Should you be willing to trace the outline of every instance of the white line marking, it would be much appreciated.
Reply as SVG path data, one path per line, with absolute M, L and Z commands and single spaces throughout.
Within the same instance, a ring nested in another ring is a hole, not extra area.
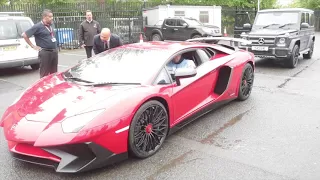
M 66 55 L 75 56 L 86 57 L 86 55 L 79 54 L 67 53 L 61 53 L 62 55 Z
M 127 126 L 123 128 L 116 131 L 117 134 L 127 130 L 129 129 L 129 126 Z
M 59 65 L 57 66 L 67 68 L 71 66 L 69 66 L 63 65 Z

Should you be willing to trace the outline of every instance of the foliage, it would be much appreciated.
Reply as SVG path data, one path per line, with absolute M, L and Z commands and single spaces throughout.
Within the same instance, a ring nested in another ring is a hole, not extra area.
M 289 6 L 292 7 L 298 7 L 303 8 L 301 7 L 315 10 L 320 10 L 320 0 L 294 0 L 294 2 Z

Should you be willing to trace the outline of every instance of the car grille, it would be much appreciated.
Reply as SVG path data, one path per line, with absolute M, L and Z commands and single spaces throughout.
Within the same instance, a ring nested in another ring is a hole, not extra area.
M 249 37 L 249 41 L 251 41 L 253 45 L 274 45 L 275 43 L 275 38 L 271 37 Z M 262 42 L 264 43 L 261 43 Z

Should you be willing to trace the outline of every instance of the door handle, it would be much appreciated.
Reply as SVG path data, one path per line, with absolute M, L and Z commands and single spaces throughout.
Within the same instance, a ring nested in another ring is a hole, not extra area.
M 174 30 L 176 31 L 179 30 L 175 28 Z
M 165 29 L 167 28 L 162 28 Z

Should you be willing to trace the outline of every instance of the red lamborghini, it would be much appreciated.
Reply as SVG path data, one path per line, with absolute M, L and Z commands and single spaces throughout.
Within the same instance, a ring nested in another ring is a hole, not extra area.
M 52 167 L 58 172 L 81 172 L 100 167 L 126 159 L 130 155 L 140 158 L 147 158 L 156 153 L 162 145 L 166 137 L 178 129 L 218 106 L 236 99 L 245 101 L 250 95 L 253 85 L 255 67 L 253 54 L 244 50 L 240 50 L 233 46 L 219 44 L 220 40 L 233 41 L 242 43 L 246 41 L 239 39 L 216 38 L 191 39 L 195 42 L 146 42 L 126 45 L 106 51 L 89 59 L 80 62 L 75 66 L 63 72 L 50 75 L 41 79 L 22 93 L 20 97 L 9 107 L 3 115 L 0 124 L 3 128 L 10 153 L 17 159 L 28 162 Z M 179 60 L 187 59 L 193 61 L 195 68 L 177 67 L 173 73 L 169 72 L 167 64 L 180 54 L 182 58 Z

